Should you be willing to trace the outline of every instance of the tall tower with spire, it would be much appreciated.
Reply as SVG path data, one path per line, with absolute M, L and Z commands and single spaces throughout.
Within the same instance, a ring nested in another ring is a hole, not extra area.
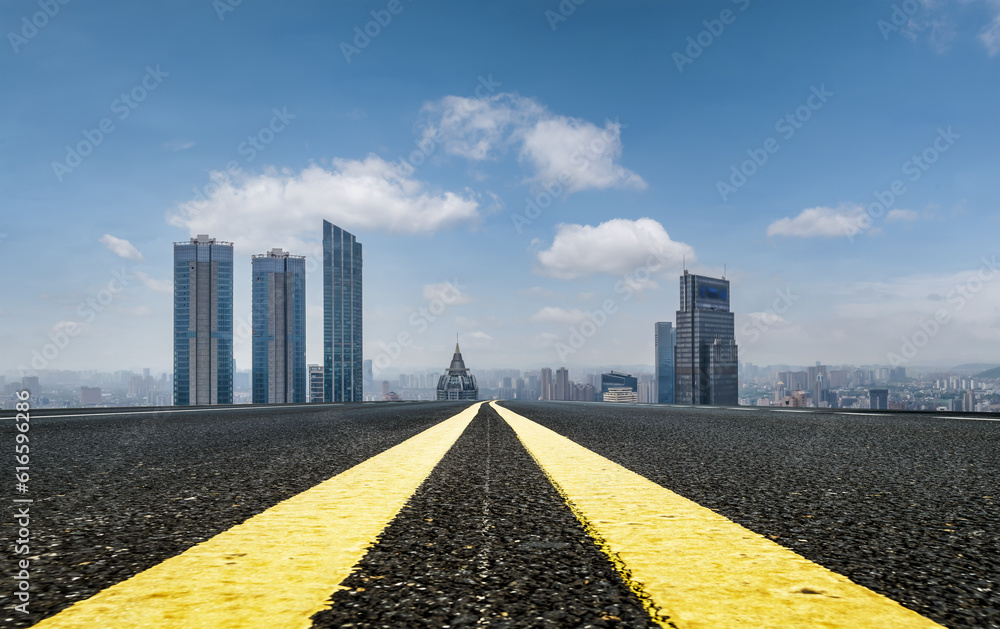
M 475 377 L 465 365 L 457 339 L 455 350 L 450 366 L 439 379 L 436 391 L 436 400 L 478 400 L 478 388 Z

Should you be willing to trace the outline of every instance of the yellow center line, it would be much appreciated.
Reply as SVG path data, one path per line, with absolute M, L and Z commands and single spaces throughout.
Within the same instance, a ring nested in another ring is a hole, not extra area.
M 764 627 L 857 628 L 932 628 L 940 625 L 785 548 L 653 482 L 494 402 L 492 406 L 515 431 L 518 437 L 614 563 L 658 623 L 683 629 Z
M 203 628 L 207 629 L 243 627 L 308 628 L 311 616 L 329 607 L 327 601 L 387 524 L 395 516 L 476 415 L 480 402 L 456 415 L 326 481 L 287 500 L 210 539 L 127 580 L 110 587 L 35 625 L 40 628 Z

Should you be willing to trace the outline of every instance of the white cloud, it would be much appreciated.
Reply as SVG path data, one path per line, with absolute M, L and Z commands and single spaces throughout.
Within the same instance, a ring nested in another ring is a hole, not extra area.
M 978 36 L 980 40 L 986 48 L 988 56 L 992 57 L 1000 53 L 1000 3 L 994 1 L 995 14 L 991 22 L 982 29 Z
M 647 274 L 655 273 L 665 266 L 672 267 L 680 266 L 683 258 L 690 262 L 696 260 L 693 248 L 685 243 L 673 241 L 660 223 L 650 218 L 642 218 L 637 220 L 613 219 L 595 226 L 571 224 L 559 224 L 552 246 L 537 253 L 539 265 L 536 272 L 563 280 L 571 280 L 596 274 L 624 275 L 634 274 L 644 268 Z
M 155 292 L 163 294 L 173 294 L 173 284 L 172 280 L 161 280 L 150 277 L 147 273 L 139 271 L 132 271 L 140 280 L 146 288 Z
M 894 209 L 888 212 L 885 221 L 887 223 L 901 221 L 907 221 L 907 222 L 919 220 L 920 216 L 918 212 L 912 210 Z
M 197 145 L 193 141 L 182 139 L 175 139 L 164 143 L 163 147 L 170 151 L 177 152 L 189 149 Z
M 826 237 L 853 236 L 861 232 L 867 223 L 863 218 L 865 211 L 860 205 L 842 205 L 836 209 L 825 207 L 816 207 L 803 210 L 799 215 L 794 218 L 785 217 L 774 222 L 767 227 L 767 236 L 806 237 Z
M 395 165 L 372 154 L 362 161 L 334 159 L 330 170 L 315 164 L 296 174 L 288 170 L 269 169 L 259 175 L 246 175 L 234 181 L 222 178 L 223 184 L 206 200 L 180 203 L 168 217 L 168 223 L 187 229 L 191 235 L 206 233 L 233 242 L 238 249 L 260 252 L 279 245 L 295 253 L 306 248 L 302 235 L 318 233 L 323 218 L 346 229 L 416 234 L 426 234 L 463 224 L 476 225 L 480 219 L 477 202 L 467 190 L 464 194 L 427 191 L 420 181 L 398 176 Z
M 104 234 L 100 239 L 100 242 L 105 245 L 108 250 L 120 257 L 138 262 L 145 262 L 144 256 L 127 240 L 117 238 L 108 234 Z
M 617 163 L 622 153 L 621 124 L 607 120 L 603 128 L 585 120 L 552 114 L 535 100 L 503 92 L 487 99 L 477 99 L 449 96 L 423 107 L 423 137 L 420 144 L 442 144 L 445 152 L 475 161 L 498 159 L 510 149 L 519 148 L 518 158 L 532 167 L 533 173 L 529 180 L 554 188 L 557 184 L 567 193 L 588 189 L 624 188 L 645 189 L 647 184 L 640 176 Z
M 582 311 L 578 309 L 567 310 L 562 308 L 548 306 L 543 308 L 529 318 L 530 321 L 538 323 L 550 323 L 567 324 L 572 325 L 580 322 L 586 318 L 586 314 Z
M 457 281 L 447 281 L 434 284 L 424 285 L 422 289 L 423 298 L 429 301 L 439 300 L 448 305 L 457 305 L 470 303 L 474 300 L 468 293 L 463 291 L 464 286 Z
M 458 326 L 467 329 L 471 329 L 479 326 L 479 321 L 462 316 L 457 316 L 452 321 Z

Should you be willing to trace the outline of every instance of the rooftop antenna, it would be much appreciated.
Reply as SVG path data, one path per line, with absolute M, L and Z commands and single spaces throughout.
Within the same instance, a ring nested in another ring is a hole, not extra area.
M 727 270 L 727 266 L 724 262 L 724 272 L 722 278 L 724 281 L 726 274 Z

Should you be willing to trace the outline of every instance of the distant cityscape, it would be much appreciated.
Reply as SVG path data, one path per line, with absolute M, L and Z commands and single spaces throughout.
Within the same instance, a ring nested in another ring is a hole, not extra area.
M 448 368 L 374 378 L 374 361 L 362 357 L 362 247 L 353 234 L 323 220 L 323 273 L 324 317 L 323 364 L 306 364 L 305 301 L 306 259 L 277 248 L 252 257 L 252 369 L 238 370 L 233 355 L 233 245 L 202 234 L 174 245 L 173 373 L 87 372 L 48 370 L 9 381 L 0 375 L 5 407 L 13 408 L 17 391 L 29 389 L 37 407 L 184 406 L 188 405 L 427 400 L 545 400 L 649 404 L 726 405 L 971 412 L 1000 411 L 1000 367 L 994 365 L 962 366 L 953 371 L 872 365 L 757 366 L 739 361 L 728 280 L 683 272 L 680 278 L 680 307 L 673 322 L 653 322 L 650 348 L 654 367 L 592 368 L 543 367 L 536 370 L 467 368 L 458 339 Z

